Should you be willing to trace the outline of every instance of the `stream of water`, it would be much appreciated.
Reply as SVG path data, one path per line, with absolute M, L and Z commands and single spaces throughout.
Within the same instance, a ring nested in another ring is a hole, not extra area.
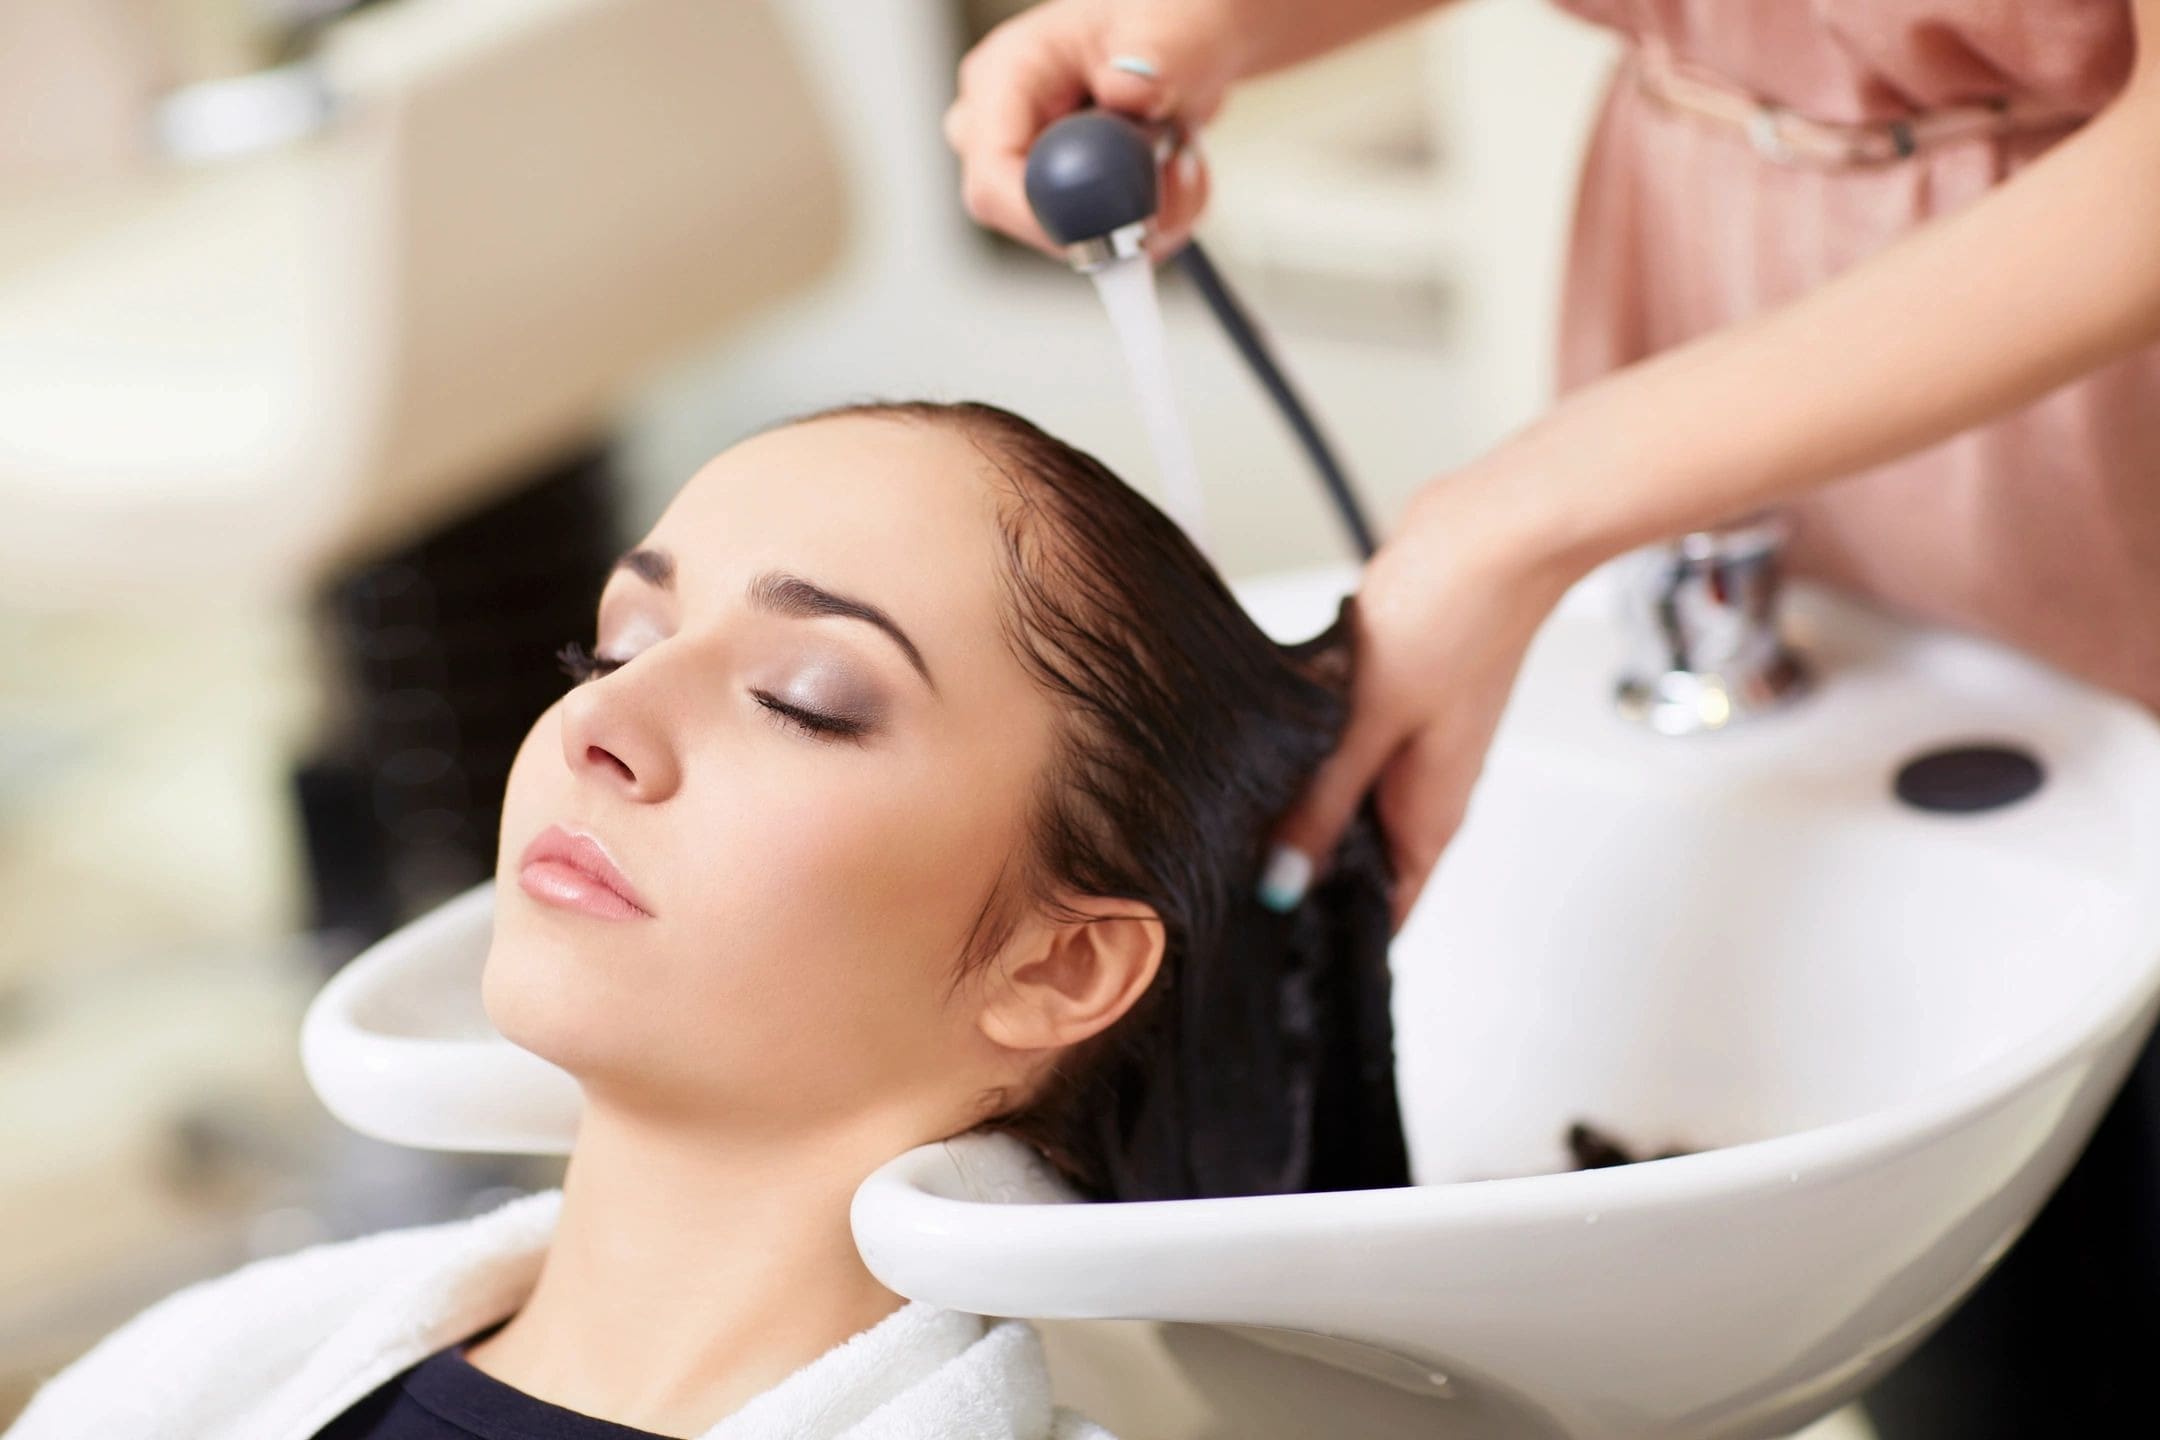
M 1164 509 L 1205 554 L 1209 549 L 1198 470 L 1188 433 L 1178 410 L 1169 369 L 1167 339 L 1151 260 L 1138 254 L 1097 268 L 1090 274 L 1117 334 L 1156 461 Z

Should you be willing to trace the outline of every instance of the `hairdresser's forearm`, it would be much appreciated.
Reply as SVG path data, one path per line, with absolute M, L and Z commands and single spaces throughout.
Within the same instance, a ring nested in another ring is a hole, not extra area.
M 1233 0 L 1238 12 L 1234 26 L 1244 43 L 1238 69 L 1241 77 L 1262 74 L 1307 60 L 1448 2 L 1444 0 Z
M 1723 522 L 1919 448 L 2005 413 L 2100 365 L 2160 338 L 2160 135 L 2160 76 L 2146 74 L 2101 115 L 1988 195 L 1913 232 L 1805 297 L 1612 374 L 1575 393 L 1480 463 L 1537 542 L 1579 571 L 1637 545 Z

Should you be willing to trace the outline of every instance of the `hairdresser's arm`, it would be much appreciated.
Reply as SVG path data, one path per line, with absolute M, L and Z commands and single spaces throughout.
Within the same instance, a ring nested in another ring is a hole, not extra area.
M 1053 253 L 1026 203 L 1022 182 L 1026 152 L 1046 125 L 1091 101 L 1150 119 L 1181 121 L 1189 135 L 1218 112 L 1228 88 L 1237 81 L 1309 58 L 1439 4 L 1439 0 L 1116 0 L 1045 0 L 996 27 L 961 61 L 957 96 L 944 118 L 945 135 L 963 163 L 963 201 L 974 220 Z M 1169 166 L 1152 246 L 1159 259 L 1179 249 L 1207 199 L 1206 169 L 1194 141 Z M 1119 66 L 1142 61 L 1152 76 Z
M 2103 113 L 1983 197 L 1914 231 L 1800 299 L 1609 375 L 1576 393 L 1484 457 L 1427 485 L 1372 563 L 1361 592 L 1360 689 L 1350 731 L 1276 835 L 1305 855 L 1328 854 L 1357 801 L 1373 784 L 1399 869 L 1398 921 L 1453 834 L 1530 636 L 1571 580 L 1633 546 L 1728 521 L 2001 415 L 2090 370 L 2160 339 L 2160 14 L 2160 0 L 2135 0 L 2138 55 L 2131 83 Z
M 1246 39 L 1242 75 L 1256 75 L 1306 60 L 1366 36 L 1395 23 L 1438 7 L 1445 0 L 1237 0 L 1241 30 Z

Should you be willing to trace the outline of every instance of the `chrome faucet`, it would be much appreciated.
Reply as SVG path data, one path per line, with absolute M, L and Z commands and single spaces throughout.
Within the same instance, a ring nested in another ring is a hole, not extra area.
M 1768 510 L 1751 514 L 1729 526 L 1692 532 L 1633 552 L 1634 570 L 1625 577 L 1623 623 L 1629 638 L 1629 654 L 1614 696 L 1622 713 L 1668 735 L 1699 734 L 1783 707 L 1809 690 L 1810 669 L 1786 643 L 1780 627 L 1779 551 L 1790 529 L 1783 512 Z

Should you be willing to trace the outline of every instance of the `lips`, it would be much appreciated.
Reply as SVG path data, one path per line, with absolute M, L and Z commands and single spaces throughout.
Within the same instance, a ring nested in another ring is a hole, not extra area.
M 520 859 L 520 888 L 541 902 L 610 919 L 651 918 L 651 909 L 592 835 L 568 831 L 559 825 L 551 825 L 542 830 L 527 847 Z

